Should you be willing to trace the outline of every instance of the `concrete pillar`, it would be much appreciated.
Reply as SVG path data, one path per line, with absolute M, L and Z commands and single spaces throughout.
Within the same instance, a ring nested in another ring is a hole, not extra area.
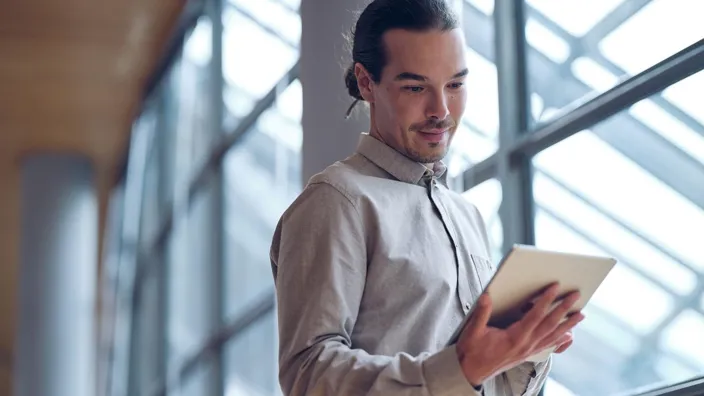
M 95 338 L 94 333 L 95 291 L 98 256 L 98 205 L 93 166 L 89 159 L 81 156 L 48 154 L 28 157 L 22 162 L 21 177 L 21 238 L 19 275 L 18 322 L 15 355 L 14 383 L 16 396 L 38 396 L 63 394 L 77 396 L 87 396 L 95 393 Z
M 304 183 L 313 175 L 338 160 L 343 159 L 354 152 L 360 133 L 369 129 L 368 111 L 365 104 L 359 103 L 356 110 L 349 119 L 345 120 L 345 113 L 354 99 L 348 95 L 344 82 L 344 72 L 351 62 L 351 57 L 345 37 L 352 31 L 358 13 L 368 4 L 370 0 L 348 0 L 344 1 L 316 0 L 302 0 L 300 10 L 302 22 L 300 77 L 302 88 L 302 101 L 303 105 L 302 120 L 303 135 L 302 154 L 302 177 Z

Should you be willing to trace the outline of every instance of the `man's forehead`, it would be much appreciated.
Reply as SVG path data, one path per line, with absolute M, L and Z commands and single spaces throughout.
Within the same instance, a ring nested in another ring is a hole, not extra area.
M 407 72 L 424 75 L 428 74 L 452 76 L 466 67 L 466 56 L 464 39 L 462 31 L 458 29 L 443 31 L 437 29 L 426 31 L 413 31 L 398 29 L 394 29 L 384 33 L 384 41 L 387 58 L 386 66 L 389 71 L 400 72 Z

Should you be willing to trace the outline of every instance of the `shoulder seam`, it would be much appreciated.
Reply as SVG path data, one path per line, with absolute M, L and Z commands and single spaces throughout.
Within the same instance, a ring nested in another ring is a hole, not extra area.
M 351 205 L 357 213 L 361 220 L 361 214 L 350 193 L 340 186 L 335 183 L 335 185 L 325 178 L 324 180 L 315 181 L 310 183 L 310 185 L 325 185 L 329 186 L 335 190 L 343 196 Z

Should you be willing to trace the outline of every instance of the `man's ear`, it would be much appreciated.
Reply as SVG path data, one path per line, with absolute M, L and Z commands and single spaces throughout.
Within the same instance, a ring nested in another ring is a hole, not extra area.
M 360 93 L 364 100 L 371 104 L 374 103 L 374 82 L 371 75 L 365 67 L 359 63 L 356 63 L 354 71 L 357 81 Z

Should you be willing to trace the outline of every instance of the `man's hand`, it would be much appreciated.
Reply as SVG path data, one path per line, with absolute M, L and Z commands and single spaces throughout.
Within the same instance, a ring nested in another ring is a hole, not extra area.
M 486 294 L 482 295 L 477 302 L 477 306 L 461 335 L 456 346 L 460 364 L 467 380 L 474 386 L 482 384 L 485 380 L 523 363 L 526 358 L 547 348 L 557 346 L 560 353 L 568 348 L 572 338 L 570 330 L 585 317 L 579 312 L 575 313 L 563 320 L 580 297 L 578 292 L 569 293 L 554 309 L 550 309 L 557 297 L 559 285 L 553 284 L 537 299 L 532 307 L 521 319 L 505 329 L 487 326 L 492 310 L 490 297 Z

